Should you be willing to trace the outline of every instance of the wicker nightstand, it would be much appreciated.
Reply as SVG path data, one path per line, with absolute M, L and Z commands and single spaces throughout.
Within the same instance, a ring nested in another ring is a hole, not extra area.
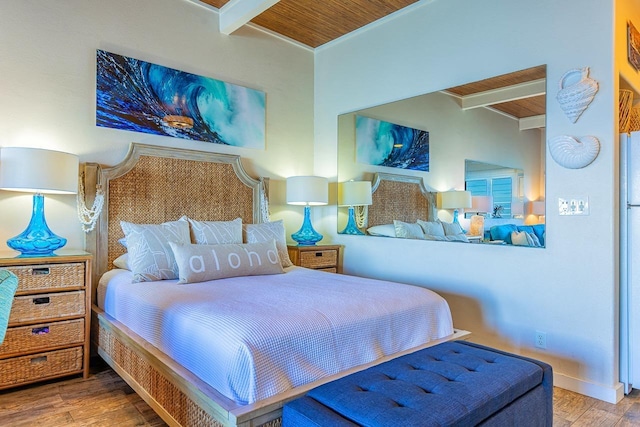
M 90 291 L 91 263 L 91 255 L 83 252 L 66 252 L 68 254 L 50 257 L 19 258 L 0 257 L 0 267 L 12 271 L 18 278 L 19 282 L 17 291 L 13 301 L 5 340 L 0 347 L 0 389 L 81 373 L 87 379 L 89 372 Z
M 341 245 L 327 245 L 305 246 L 299 246 L 289 245 L 288 250 L 289 256 L 294 265 L 314 269 L 336 273 L 340 272 L 340 255 Z

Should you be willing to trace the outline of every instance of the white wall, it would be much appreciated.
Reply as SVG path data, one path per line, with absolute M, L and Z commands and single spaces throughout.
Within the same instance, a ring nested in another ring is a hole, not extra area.
M 327 208 L 322 231 L 330 234 L 333 241 L 344 244 L 345 271 L 360 275 L 393 279 L 429 287 L 444 295 L 452 307 L 455 326 L 472 331 L 473 340 L 542 359 L 553 365 L 558 385 L 610 401 L 621 398 L 617 366 L 617 268 L 615 148 L 613 63 L 613 3 L 608 0 L 591 0 L 587 8 L 582 0 L 523 2 L 504 0 L 438 0 L 420 3 L 395 19 L 337 43 L 323 47 L 316 54 L 315 115 L 316 173 L 336 176 L 336 115 L 542 64 L 547 64 L 547 137 L 594 135 L 601 141 L 601 153 L 589 167 L 577 170 L 564 169 L 546 155 L 547 247 L 541 251 L 488 245 L 466 245 L 337 235 L 335 210 Z M 600 90 L 592 104 L 575 125 L 566 118 L 555 99 L 559 79 L 568 69 L 590 66 L 591 76 L 600 82 Z M 560 217 L 555 209 L 558 197 L 588 195 L 591 206 L 589 217 Z M 547 332 L 547 350 L 534 349 L 535 331 Z
M 302 209 L 282 211 L 283 178 L 290 175 L 311 173 L 313 164 L 313 52 L 247 27 L 230 36 L 218 34 L 218 13 L 188 1 L 166 0 L 109 1 L 61 0 L 53 2 L 30 0 L 3 0 L 0 5 L 0 90 L 4 101 L 0 105 L 0 146 L 30 146 L 71 152 L 80 155 L 81 160 L 113 165 L 123 158 L 131 142 L 240 154 L 249 173 L 272 177 L 274 217 L 292 217 L 291 223 L 300 221 Z M 241 149 L 220 145 L 97 127 L 95 123 L 96 57 L 97 48 L 189 72 L 247 86 L 266 92 L 266 150 Z M 45 204 L 48 224 L 54 232 L 69 239 L 67 248 L 83 248 L 84 236 L 76 217 L 75 196 L 47 196 Z M 25 194 L 0 191 L 2 218 L 0 222 L 0 247 L 5 247 L 6 239 L 18 234 L 26 227 L 31 210 L 31 197 Z

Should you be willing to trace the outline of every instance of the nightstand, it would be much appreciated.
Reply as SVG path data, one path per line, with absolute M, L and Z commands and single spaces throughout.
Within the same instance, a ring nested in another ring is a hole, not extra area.
M 303 267 L 313 269 L 337 273 L 340 272 L 340 253 L 341 245 L 326 245 L 304 246 L 288 245 L 288 251 L 289 257 L 294 265 Z
M 65 255 L 41 257 L 14 257 L 0 255 L 0 268 L 11 270 L 18 278 L 19 284 L 12 304 L 5 341 L 0 345 L 0 389 L 81 373 L 86 379 L 89 374 L 90 298 L 91 255 L 84 252 L 59 251 Z

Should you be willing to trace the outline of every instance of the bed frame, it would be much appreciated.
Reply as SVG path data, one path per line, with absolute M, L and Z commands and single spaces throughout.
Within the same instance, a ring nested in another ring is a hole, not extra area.
M 437 220 L 436 203 L 437 192 L 431 192 L 424 185 L 422 177 L 401 175 L 386 173 L 377 173 L 373 175 L 372 190 L 372 205 L 368 206 L 368 227 L 386 224 L 392 224 L 394 220 L 415 223 L 417 219 L 428 221 L 433 221 Z
M 125 251 L 118 241 L 123 235 L 119 224 L 121 220 L 139 223 L 158 223 L 177 219 L 183 215 L 202 220 L 229 220 L 239 217 L 246 223 L 260 223 L 265 209 L 268 181 L 254 179 L 245 172 L 239 156 L 151 146 L 133 143 L 124 161 L 116 166 L 103 168 L 96 164 L 84 164 L 86 195 L 89 203 L 94 195 L 90 190 L 98 186 L 104 189 L 105 202 L 103 211 L 95 231 L 87 235 L 87 250 L 93 253 L 95 264 L 92 289 L 92 342 L 97 352 L 170 426 L 255 426 L 276 427 L 281 425 L 282 404 L 305 393 L 313 387 L 416 350 L 412 349 L 285 392 L 249 405 L 238 405 L 208 385 L 129 329 L 102 311 L 96 304 L 96 290 L 99 277 L 110 268 L 112 261 Z M 420 348 L 428 347 L 445 341 L 467 337 L 468 332 L 457 330 L 452 336 L 426 344 Z

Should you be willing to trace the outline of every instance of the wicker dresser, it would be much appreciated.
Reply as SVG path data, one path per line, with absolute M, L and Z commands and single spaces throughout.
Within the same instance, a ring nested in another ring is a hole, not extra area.
M 19 282 L 17 291 L 13 301 L 5 340 L 0 346 L 0 389 L 80 373 L 86 378 L 88 374 L 89 363 L 90 299 L 91 255 L 83 252 L 68 253 L 52 257 L 17 258 L 0 257 L 0 268 L 11 270 L 18 278 Z
M 327 245 L 305 246 L 298 246 L 290 245 L 288 248 L 289 257 L 294 265 L 308 268 L 337 273 L 340 272 L 340 253 L 341 245 Z

